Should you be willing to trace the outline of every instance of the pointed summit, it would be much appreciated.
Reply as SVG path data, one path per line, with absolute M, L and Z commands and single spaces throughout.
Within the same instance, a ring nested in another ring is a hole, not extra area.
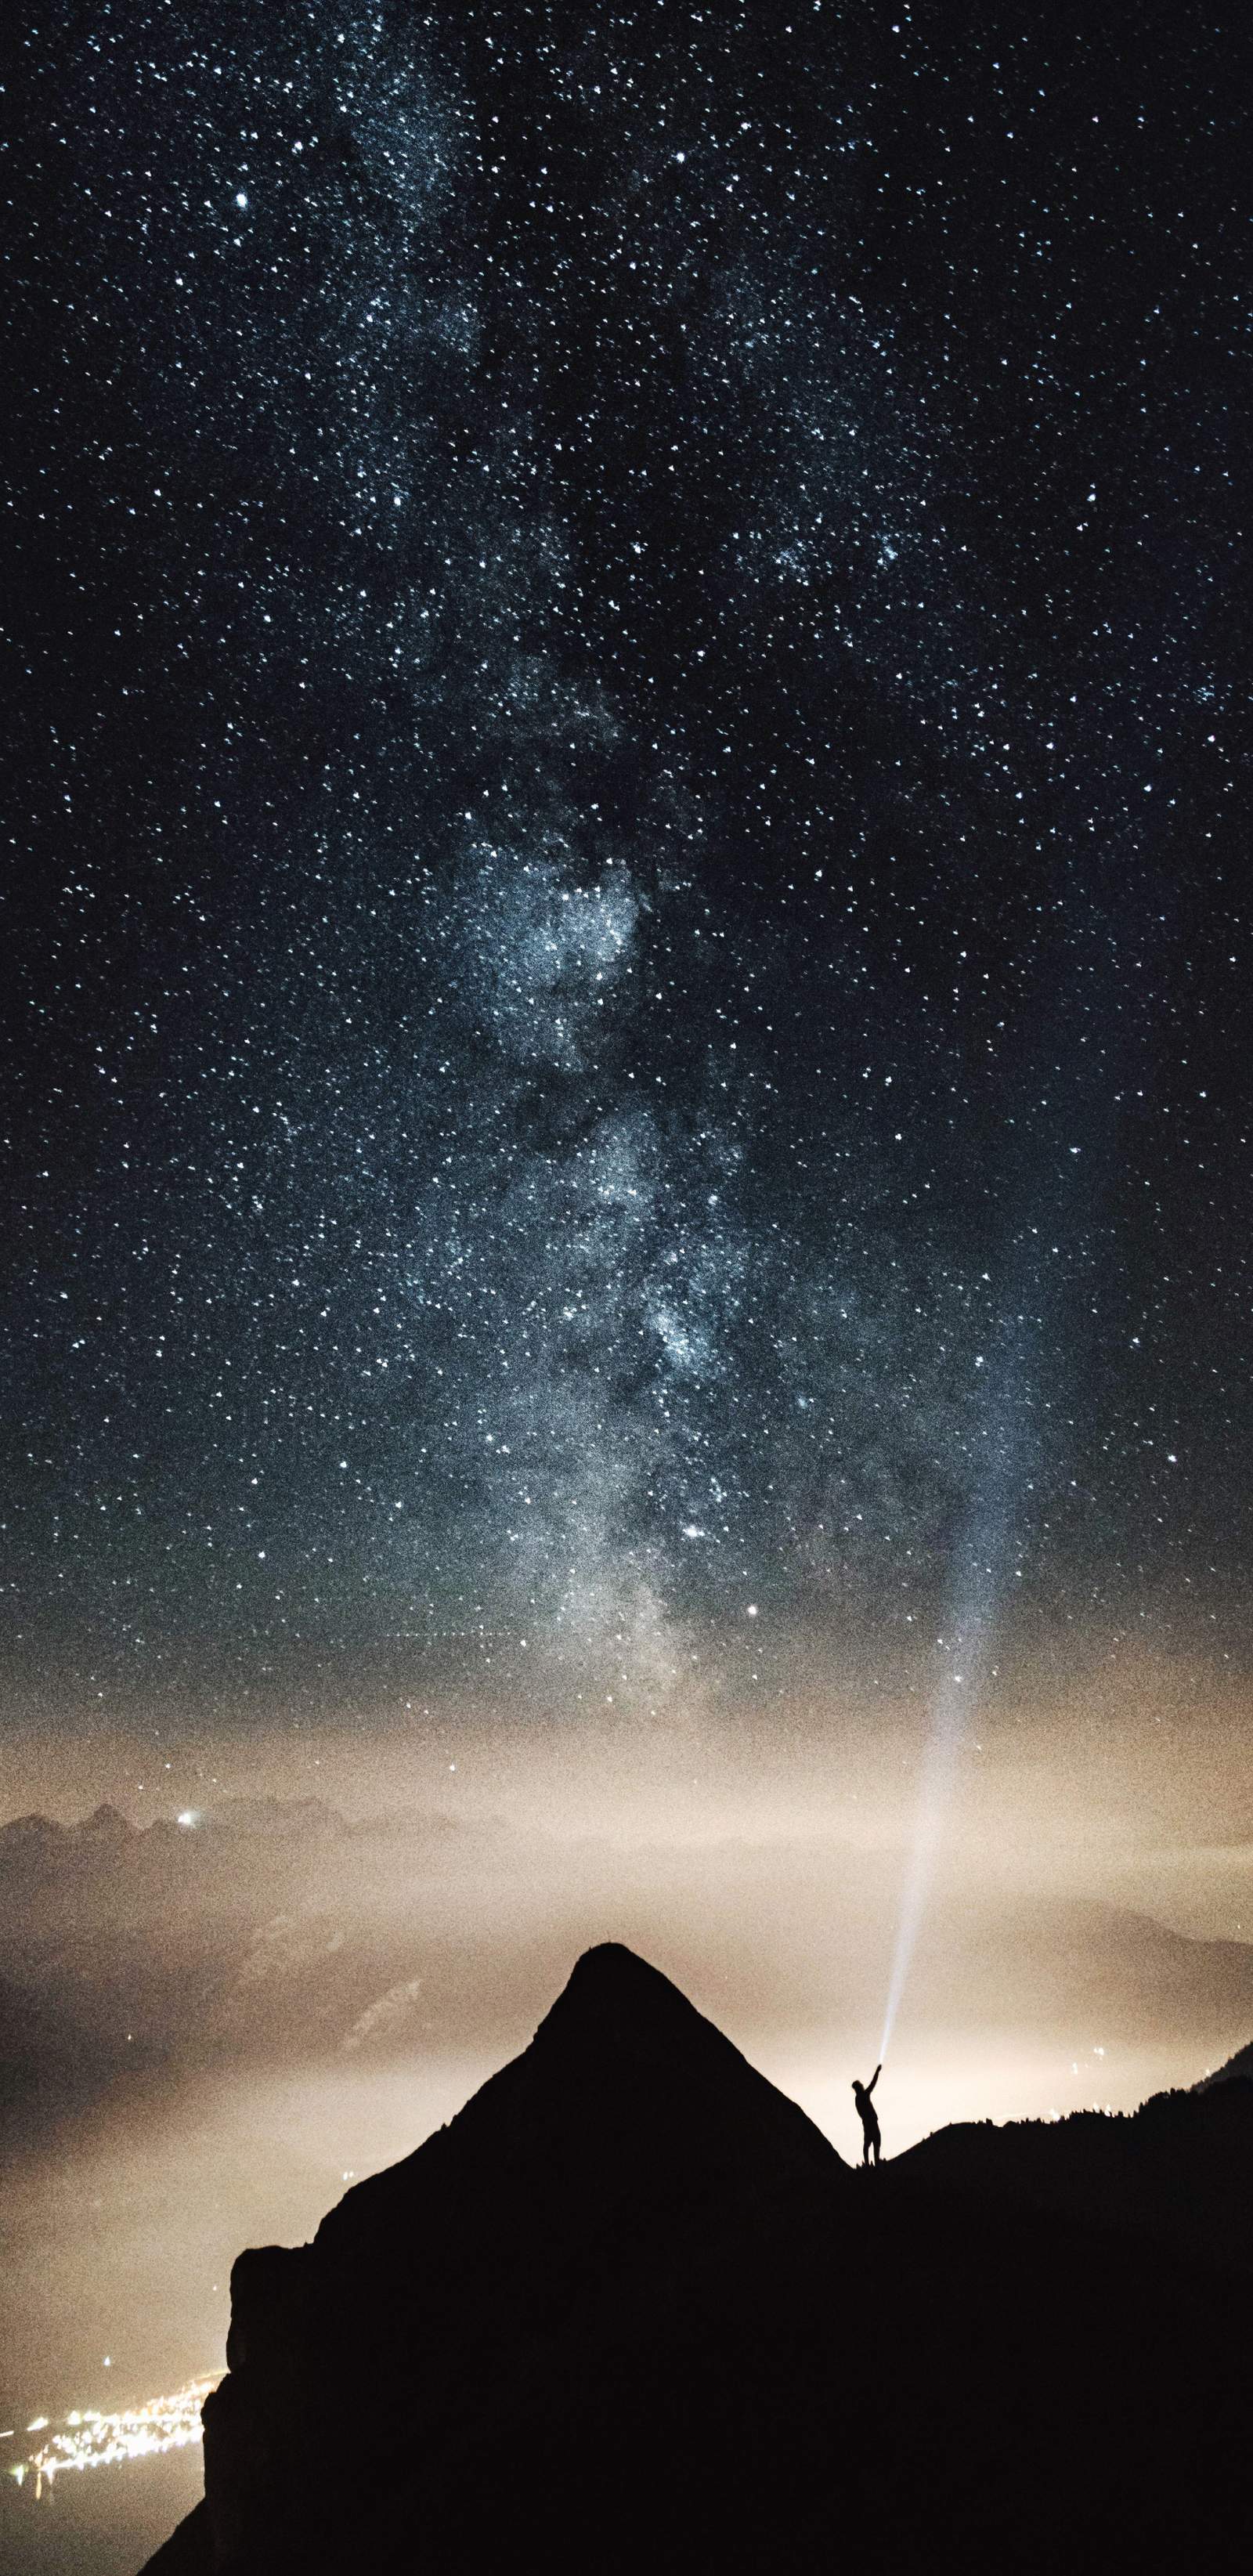
M 682 2011 L 690 2013 L 695 2009 L 665 1974 L 619 1941 L 609 1939 L 592 1946 L 578 1957 L 566 1987 L 552 2009 L 556 2010 L 567 1996 L 588 1988 L 595 1990 L 613 1980 L 622 1991 L 650 1992 L 658 1999 L 663 1993 Z
M 660 2013 L 676 2013 L 688 2020 L 701 2019 L 687 1999 L 665 1975 L 620 1942 L 607 1939 L 581 1954 L 567 1983 L 540 2026 L 541 2031 L 574 2010 L 599 2012 L 608 2009 L 645 2017 Z
M 136 1831 L 116 1807 L 108 1802 L 101 1802 L 78 1828 L 81 1838 L 100 1844 L 119 1844 L 132 1838 Z
M 404 2162 L 357 2186 L 321 2224 L 318 2248 L 359 2246 L 383 2230 L 391 2241 L 424 2237 L 427 2221 L 448 2189 L 481 2195 L 484 2205 L 473 2221 L 480 2233 L 553 2225 L 568 2230 L 582 2203 L 601 2215 L 623 2197 L 672 2196 L 685 2178 L 700 2175 L 704 2187 L 755 2173 L 757 2188 L 786 2188 L 803 2174 L 827 2187 L 845 2173 L 840 2157 L 799 2108 L 772 2086 L 663 1974 L 620 1944 L 608 1941 L 583 1954 L 526 2051 L 487 2082 L 450 2124 Z
M 660 1972 L 612 1941 L 585 1953 L 524 2053 L 487 2082 L 452 2122 L 402 2163 L 355 2187 L 324 2220 L 311 2247 L 248 2252 L 234 2265 L 228 2378 L 206 2408 L 206 2497 L 219 2563 L 242 2571 L 307 2563 L 287 2555 L 293 2531 L 304 2531 L 309 2567 L 344 2570 L 365 2560 L 327 2550 L 314 2502 L 343 2421 L 372 2412 L 415 2428 L 416 2450 L 386 2456 L 395 2491 L 396 2547 L 409 2527 L 414 2476 L 428 2496 L 418 2522 L 437 2534 L 431 2565 L 468 2566 L 452 2545 L 466 2446 L 484 2421 L 497 2426 L 491 2480 L 533 2474 L 554 2441 L 572 2441 L 589 2386 L 622 2424 L 585 2424 L 586 2480 L 607 2440 L 614 2459 L 668 2415 L 657 2374 L 686 2379 L 691 2337 L 750 2339 L 740 2408 L 770 2375 L 773 2317 L 787 2279 L 859 2196 L 853 2178 L 825 2139 Z M 385 2491 L 370 2564 L 392 2564 Z M 690 2365 L 697 2408 L 711 2403 L 695 2354 Z M 251 2533 L 251 2554 L 235 2560 L 231 2533 Z
M 730 2042 L 707 2020 L 670 1979 L 619 1941 L 605 1941 L 580 1954 L 566 1985 L 538 2027 L 532 2046 L 607 2044 L 714 2046 L 721 2057 L 728 2052 L 743 2064 Z
M 536 2031 L 528 2056 L 538 2053 L 550 2067 L 562 2058 L 570 2061 L 581 2055 L 609 2062 L 624 2054 L 635 2062 L 658 2061 L 682 2050 L 689 2077 L 700 2066 L 707 2076 L 711 2061 L 728 2077 L 733 2066 L 749 2074 L 743 2057 L 664 1974 L 619 1942 L 606 1941 L 581 1954 L 567 1983 Z

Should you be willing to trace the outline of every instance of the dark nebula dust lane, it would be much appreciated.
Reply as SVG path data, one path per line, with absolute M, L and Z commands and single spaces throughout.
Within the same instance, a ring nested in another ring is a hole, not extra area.
M 1070 7 L 1027 29 L 1018 13 L 661 8 L 158 7 L 126 0 L 98 19 L 36 5 L 18 47 L 11 191 L 22 244 L 11 308 L 11 870 L 5 947 L 10 1281 L 3 1565 L 17 1709 L 41 1728 L 298 1705 L 674 1711 L 694 1688 L 766 1712 L 836 1675 L 913 1674 L 964 1618 L 1035 1657 L 1074 1637 L 1248 1665 L 1248 932 L 1239 790 L 1246 748 L 1244 34 L 1166 6 L 1106 30 Z

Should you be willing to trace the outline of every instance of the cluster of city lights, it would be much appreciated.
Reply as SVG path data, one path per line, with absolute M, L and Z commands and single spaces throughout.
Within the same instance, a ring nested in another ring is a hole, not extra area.
M 13 2465 L 9 2473 L 20 2488 L 33 2478 L 37 2498 L 65 2471 L 97 2468 L 181 2448 L 201 2440 L 200 2410 L 206 2397 L 217 2384 L 221 2373 L 213 2372 L 194 2379 L 172 2394 L 155 2397 L 135 2407 L 108 2412 L 95 2409 L 73 2410 L 52 2430 L 49 2417 L 37 2417 L 25 2428 L 28 2434 L 47 2433 L 37 2451 Z

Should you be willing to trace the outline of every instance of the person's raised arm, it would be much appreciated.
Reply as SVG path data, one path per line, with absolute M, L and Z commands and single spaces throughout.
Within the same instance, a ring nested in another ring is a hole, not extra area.
M 876 2068 L 873 2075 L 865 2089 L 868 2096 L 873 2093 L 876 2084 L 882 2069 L 880 2063 Z

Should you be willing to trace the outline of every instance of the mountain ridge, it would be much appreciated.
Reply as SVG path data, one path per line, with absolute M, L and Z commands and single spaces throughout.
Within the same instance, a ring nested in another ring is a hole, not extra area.
M 154 2557 L 145 2576 L 335 2576 L 413 2564 L 457 2576 L 534 2556 L 560 2570 L 820 2565 L 840 2545 L 884 2568 L 1054 2568 L 1062 2545 L 1073 2566 L 1171 2566 L 1186 2547 L 1227 2566 L 1249 2503 L 1240 2432 L 1250 2393 L 1243 2294 L 1160 2230 L 1150 2247 L 1096 2209 L 1044 2207 L 904 2159 L 875 2173 L 850 2170 L 806 2119 L 658 1972 L 615 1943 L 584 1954 L 527 2047 L 412 2156 L 344 2196 L 305 2247 L 250 2250 L 234 2266 L 228 2377 L 205 2407 L 206 2502 Z M 1165 2122 L 1193 2155 L 1216 2124 L 1243 2116 L 1245 2086 L 1215 2113 L 1215 2095 L 1173 2097 Z M 345 2424 L 380 2428 L 367 2481 L 342 2446 Z M 1135 2121 L 1106 2123 L 1105 2143 L 1135 2153 Z

